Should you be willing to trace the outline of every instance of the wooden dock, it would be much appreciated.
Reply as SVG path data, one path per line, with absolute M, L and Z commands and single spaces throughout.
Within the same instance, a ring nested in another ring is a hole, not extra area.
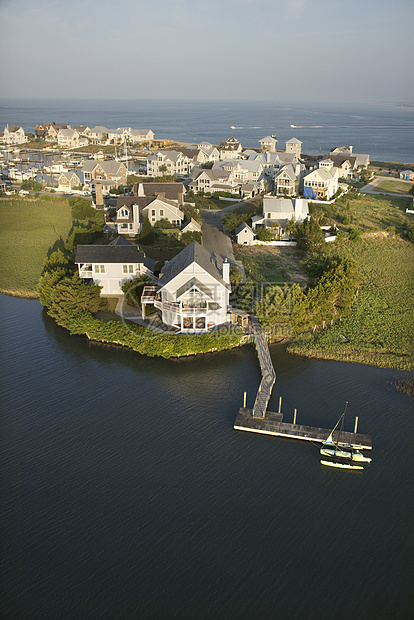
M 327 429 L 283 422 L 283 414 L 271 412 L 267 411 L 264 418 L 260 418 L 254 417 L 252 409 L 240 408 L 233 428 L 237 430 L 270 435 L 285 438 L 309 441 L 315 443 L 321 443 L 326 440 L 332 429 Z M 341 444 L 348 444 L 357 449 L 363 449 L 367 450 L 372 449 L 372 441 L 370 436 L 364 434 L 341 431 Z M 334 431 L 333 436 L 334 443 L 338 438 L 339 431 Z
M 262 378 L 256 397 L 255 403 L 253 409 L 253 416 L 262 419 L 265 417 L 273 386 L 276 380 L 276 375 L 270 355 L 266 337 L 256 317 L 252 316 L 252 323 L 256 347 L 262 374 Z
M 256 347 L 262 375 L 262 379 L 257 393 L 253 409 L 247 409 L 244 401 L 244 407 L 239 409 L 238 415 L 234 425 L 235 430 L 251 432 L 287 438 L 321 443 L 325 441 L 331 433 L 331 429 L 327 429 L 296 424 L 296 409 L 295 411 L 293 423 L 283 422 L 283 415 L 281 411 L 281 398 L 279 402 L 279 413 L 274 413 L 267 410 L 273 386 L 276 380 L 276 375 L 270 355 L 266 337 L 256 317 L 251 317 Z M 372 449 L 371 436 L 363 434 L 341 431 L 341 444 L 347 444 L 360 449 Z M 337 441 L 339 431 L 334 431 L 332 440 Z

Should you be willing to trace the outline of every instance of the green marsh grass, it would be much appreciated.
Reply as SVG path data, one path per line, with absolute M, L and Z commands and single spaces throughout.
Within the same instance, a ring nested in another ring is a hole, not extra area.
M 12 295 L 34 298 L 38 297 L 36 286 L 43 268 L 43 263 L 50 249 L 62 240 L 66 240 L 72 225 L 71 209 L 67 199 L 57 198 L 30 198 L 24 199 L 16 198 L 0 198 L 0 246 L 1 250 L 0 273 L 0 292 Z
M 290 344 L 288 351 L 310 357 L 355 362 L 403 370 L 414 369 L 414 335 L 412 313 L 414 305 L 414 244 L 383 233 L 370 235 L 355 242 L 347 240 L 336 242 L 329 247 L 328 252 L 337 253 L 344 256 L 348 255 L 357 261 L 361 280 L 360 288 L 351 313 L 347 318 L 327 329 L 301 335 Z

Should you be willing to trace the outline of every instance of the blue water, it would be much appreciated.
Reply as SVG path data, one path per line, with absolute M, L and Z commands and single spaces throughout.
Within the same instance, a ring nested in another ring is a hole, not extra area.
M 287 355 L 280 345 L 270 350 L 278 376 L 270 406 L 275 411 L 281 394 L 287 421 L 298 408 L 298 422 L 332 427 L 349 399 L 347 428 L 352 429 L 354 415 L 360 415 L 360 431 L 373 434 L 373 463 L 361 473 L 328 470 L 320 466 L 316 446 L 235 432 L 232 427 L 245 390 L 251 407 L 260 378 L 258 361 L 253 347 L 177 361 L 150 359 L 119 348 L 90 344 L 82 337 L 72 337 L 43 312 L 39 302 L 0 296 L 2 369 L 0 387 L 2 405 L 0 494 L 1 562 L 0 617 L 9 620 L 241 619 L 347 620 L 356 616 L 369 620 L 409 619 L 413 608 L 413 504 L 412 500 L 414 415 L 412 402 L 389 384 L 392 377 L 410 374 L 368 367 L 312 360 Z
M 259 148 L 259 140 L 267 135 L 276 133 L 278 137 L 278 147 L 284 149 L 286 140 L 295 137 L 303 142 L 302 149 L 304 153 L 314 154 L 325 153 L 335 146 L 352 145 L 355 152 L 369 154 L 372 160 L 414 162 L 414 108 L 376 103 L 340 104 L 278 103 L 237 101 L 231 102 L 207 101 L 94 100 L 0 99 L 0 128 L 11 123 L 24 126 L 25 131 L 33 132 L 37 123 L 49 121 L 73 125 L 84 124 L 91 126 L 101 125 L 111 128 L 124 126 L 153 129 L 156 138 L 168 138 L 191 142 L 207 141 L 216 144 L 233 136 L 239 139 L 244 147 Z

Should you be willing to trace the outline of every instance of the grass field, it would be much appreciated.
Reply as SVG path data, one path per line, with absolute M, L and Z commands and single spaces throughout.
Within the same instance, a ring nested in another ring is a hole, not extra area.
M 60 239 L 66 240 L 72 224 L 71 210 L 67 199 L 58 198 L 18 199 L 0 198 L 0 244 L 1 250 L 0 273 L 0 292 L 13 295 L 27 297 L 37 297 L 36 285 L 41 274 L 44 260 L 50 248 L 58 243 Z
M 399 230 L 407 229 L 413 224 L 413 217 L 405 213 L 405 209 L 412 204 L 412 199 L 408 197 L 403 197 L 354 193 L 350 193 L 338 199 L 334 205 L 317 205 L 324 213 L 328 218 L 329 223 L 335 224 L 342 221 L 346 218 L 352 218 L 352 225 L 360 228 L 366 230 L 373 227 L 383 229 L 392 226 Z
M 235 258 L 242 261 L 247 276 L 258 282 L 270 282 L 275 283 L 294 282 L 298 282 L 302 285 L 307 285 L 307 278 L 301 265 L 302 258 L 295 248 L 274 246 L 260 246 L 256 247 L 240 246 L 235 246 Z
M 385 191 L 403 195 L 410 195 L 410 191 L 414 185 L 413 183 L 409 183 L 407 182 L 390 179 L 391 180 L 386 180 L 382 182 L 373 189 L 377 192 Z
M 348 361 L 404 370 L 414 369 L 414 336 L 412 313 L 414 305 L 414 244 L 383 233 L 373 233 L 355 242 L 348 240 L 333 244 L 328 251 L 351 256 L 357 261 L 361 278 L 360 290 L 349 317 L 330 328 L 298 337 L 289 347 L 289 351 L 310 357 Z

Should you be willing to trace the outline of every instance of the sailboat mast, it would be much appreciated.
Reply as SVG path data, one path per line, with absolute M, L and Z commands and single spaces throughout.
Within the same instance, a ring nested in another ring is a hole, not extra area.
M 346 401 L 345 408 L 343 413 L 342 416 L 340 429 L 339 431 L 335 449 L 335 456 L 337 451 L 343 427 L 344 419 L 348 403 L 348 401 Z

